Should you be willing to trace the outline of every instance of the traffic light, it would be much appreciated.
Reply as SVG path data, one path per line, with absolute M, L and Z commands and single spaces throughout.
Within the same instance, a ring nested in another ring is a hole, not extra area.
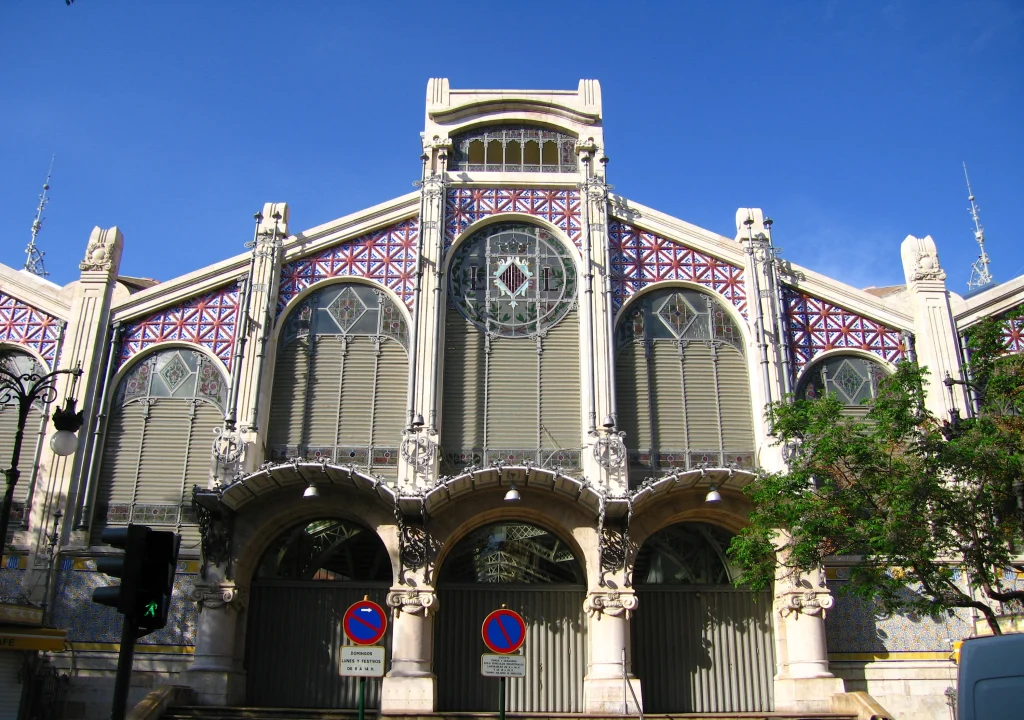
M 165 627 L 170 607 L 174 580 L 181 537 L 169 531 L 149 531 L 146 535 L 142 566 L 134 601 L 134 618 L 140 629 L 140 635 Z
M 125 551 L 123 555 L 96 559 L 97 571 L 122 579 L 120 585 L 97 588 L 93 592 L 92 601 L 115 608 L 138 628 L 138 637 L 165 627 L 169 610 L 180 542 L 180 537 L 172 532 L 154 531 L 145 526 L 129 525 L 124 528 L 106 528 L 101 535 L 102 542 Z

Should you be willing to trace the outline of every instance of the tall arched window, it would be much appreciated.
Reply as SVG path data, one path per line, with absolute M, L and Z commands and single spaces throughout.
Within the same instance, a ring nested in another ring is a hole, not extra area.
M 24 431 L 19 466 L 22 470 L 21 478 L 16 488 L 12 508 L 10 526 L 15 527 L 26 521 L 25 507 L 29 504 L 36 478 L 35 468 L 38 439 L 46 421 L 42 402 L 35 402 L 30 409 Z M 17 431 L 19 407 L 16 398 L 0 394 L 0 471 L 11 467 L 15 437 Z M 28 375 L 41 376 L 48 371 L 30 354 L 12 349 L 0 348 L 0 366 L 16 377 Z M 31 382 L 22 383 L 27 390 Z
M 408 325 L 402 312 L 384 291 L 359 283 L 342 283 L 329 286 L 308 296 L 288 317 L 280 338 L 274 377 L 268 433 L 271 459 L 279 462 L 292 458 L 325 459 L 338 464 L 348 464 L 392 478 L 397 477 L 397 457 L 405 416 L 408 375 Z
M 857 355 L 832 355 L 814 364 L 805 371 L 799 382 L 796 395 L 800 399 L 815 399 L 827 393 L 833 393 L 845 407 L 845 413 L 862 419 L 869 411 L 877 395 L 880 382 L 888 374 L 882 363 Z
M 629 307 L 617 325 L 616 385 L 620 427 L 626 432 L 631 481 L 638 482 L 650 476 L 709 466 L 754 467 L 754 441 L 748 373 L 739 330 L 716 298 L 696 290 L 669 288 L 647 293 Z
M 183 545 L 188 546 L 199 540 L 189 501 L 193 484 L 206 487 L 211 471 L 214 431 L 223 421 L 228 383 L 211 358 L 197 350 L 173 348 L 154 352 L 135 364 L 119 383 L 113 399 L 106 432 L 95 505 L 94 540 L 105 526 L 132 523 L 160 526 L 189 526 L 183 534 Z
M 448 310 L 446 315 L 441 444 L 449 473 L 474 465 L 488 465 L 499 460 L 508 463 L 531 463 L 571 470 L 580 468 L 581 414 L 579 329 L 576 305 L 577 279 L 575 267 L 567 249 L 544 229 L 519 222 L 487 226 L 468 238 L 455 252 L 448 271 Z

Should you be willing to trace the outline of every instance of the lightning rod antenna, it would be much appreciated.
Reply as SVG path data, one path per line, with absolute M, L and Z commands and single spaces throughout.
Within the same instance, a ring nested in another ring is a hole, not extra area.
M 974 233 L 980 252 L 978 259 L 973 264 L 970 278 L 968 282 L 968 293 L 977 291 L 992 283 L 993 279 L 989 268 L 990 260 L 986 252 L 984 244 L 984 230 L 979 217 L 979 209 L 975 202 L 975 197 L 972 190 L 967 172 L 966 163 L 963 164 L 968 189 L 970 206 L 969 211 L 974 222 Z
M 50 166 L 43 186 L 43 190 L 39 197 L 39 203 L 37 207 L 36 215 L 31 227 L 31 238 L 25 250 L 26 255 L 25 270 L 37 276 L 44 277 L 49 274 L 45 269 L 43 258 L 45 253 L 36 246 L 36 239 L 42 227 L 44 209 L 49 200 L 47 193 L 50 187 L 50 181 L 55 154 L 51 158 Z

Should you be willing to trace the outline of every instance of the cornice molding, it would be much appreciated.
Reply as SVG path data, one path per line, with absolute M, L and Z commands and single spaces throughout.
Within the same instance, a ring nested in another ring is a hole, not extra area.
M 49 281 L 19 270 L 0 264 L 0 290 L 52 316 L 66 321 L 70 312 L 70 304 L 64 298 L 68 297 L 63 288 Z
M 953 305 L 955 322 L 958 328 L 966 328 L 979 322 L 986 317 L 1002 313 L 1024 303 L 1024 274 L 969 298 L 964 298 L 954 295 Z

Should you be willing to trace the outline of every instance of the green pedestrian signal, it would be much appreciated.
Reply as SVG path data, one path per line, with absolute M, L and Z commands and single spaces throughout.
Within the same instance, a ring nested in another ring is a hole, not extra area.
M 150 602 L 145 605 L 144 617 L 151 617 L 155 618 L 157 614 L 158 602 Z

